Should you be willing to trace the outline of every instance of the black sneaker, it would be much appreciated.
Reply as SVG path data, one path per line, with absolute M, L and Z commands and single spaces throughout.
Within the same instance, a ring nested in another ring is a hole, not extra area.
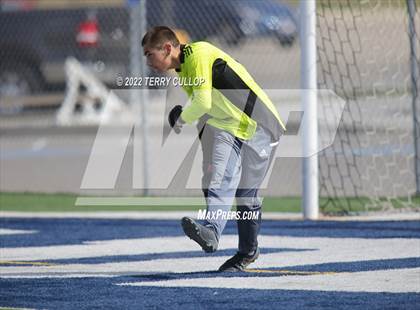
M 239 253 L 239 252 L 225 262 L 219 269 L 219 271 L 224 272 L 222 271 L 234 272 L 243 271 L 248 265 L 252 263 L 259 257 L 259 252 L 260 254 L 258 247 L 253 255 L 247 255 Z
M 204 251 L 208 253 L 215 252 L 218 246 L 218 241 L 215 233 L 212 229 L 198 223 L 197 223 L 192 219 L 188 217 L 183 217 L 181 223 L 181 224 L 185 234 L 191 239 L 197 242 L 201 246 Z

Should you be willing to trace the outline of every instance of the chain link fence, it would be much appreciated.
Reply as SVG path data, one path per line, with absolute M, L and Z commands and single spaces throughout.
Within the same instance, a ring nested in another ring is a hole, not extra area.
M 0 92 L 1 100 L 0 111 L 1 115 L 14 116 L 28 110 L 34 111 L 46 107 L 56 107 L 61 103 L 66 83 L 64 60 L 73 56 L 110 88 L 116 87 L 115 82 L 117 76 L 127 76 L 130 72 L 130 12 L 137 1 L 129 0 L 59 1 L 37 0 L 1 0 L 0 55 L 1 59 Z M 279 74 L 280 66 L 274 66 L 275 60 L 288 54 L 288 50 L 296 46 L 297 33 L 296 10 L 277 1 L 245 1 L 246 7 L 239 1 L 190 1 L 159 0 L 161 1 L 147 1 L 147 26 L 166 25 L 175 29 L 181 41 L 200 40 L 209 40 L 226 49 L 248 65 L 249 69 L 260 78 L 265 86 L 276 88 L 283 87 L 281 78 L 288 81 L 290 74 Z M 270 20 L 275 14 L 279 16 L 277 20 Z M 264 50 L 264 57 L 256 51 Z M 294 88 L 299 84 L 287 83 Z M 15 119 L 16 125 L 19 126 L 19 119 Z M 255 39 L 259 42 L 248 42 Z M 293 80 L 297 81 L 296 73 Z M 282 18 L 279 14 L 286 14 Z
M 139 0 L 50 1 L 46 0 L 16 1 L 1 0 L 0 57 L 0 125 L 2 132 L 2 175 L 1 190 L 14 191 L 78 192 L 83 174 L 95 136 L 97 125 L 76 124 L 64 127 L 57 125 L 57 114 L 71 88 L 66 75 L 66 67 L 71 71 L 87 71 L 81 76 L 93 76 L 110 90 L 118 87 L 116 79 L 131 75 L 133 42 L 130 38 L 130 17 Z M 288 88 L 295 89 L 299 87 L 298 3 L 273 0 L 262 1 L 246 0 L 224 1 L 220 0 L 146 1 L 145 9 L 148 27 L 166 25 L 173 28 L 182 42 L 206 40 L 220 47 L 246 66 L 251 73 L 263 88 L 273 89 Z M 91 97 L 83 82 L 79 87 L 73 113 L 84 113 L 86 105 L 101 109 L 96 99 Z M 116 189 L 118 193 L 132 192 L 130 173 L 131 165 L 123 165 Z M 151 93 L 146 116 L 150 127 L 162 122 L 167 117 L 156 113 Z M 282 187 L 282 194 L 299 195 L 299 177 L 297 173 L 292 184 Z M 185 96 L 180 89 L 170 90 L 172 99 L 185 104 Z M 126 105 L 130 106 L 130 98 L 122 98 Z M 129 150 L 126 161 L 133 159 Z M 23 181 L 21 175 L 27 172 L 28 177 Z M 45 168 L 53 164 L 56 169 Z M 158 73 L 146 72 L 152 76 Z
M 86 1 L 2 0 L 0 16 L 0 75 L 1 185 L 3 191 L 80 192 L 80 185 L 97 129 L 96 125 L 75 125 L 63 127 L 57 125 L 56 115 L 65 98 L 67 81 L 65 69 L 66 58 L 71 57 L 109 89 L 117 88 L 117 78 L 129 76 L 132 70 L 130 31 L 130 15 L 137 0 L 90 0 Z M 406 1 L 349 0 L 345 1 L 317 1 L 318 84 L 320 88 L 331 89 L 346 100 L 346 109 L 333 146 L 320 154 L 320 180 L 323 211 L 329 212 L 330 205 L 345 212 L 379 206 L 385 199 L 389 208 L 395 208 L 394 200 L 415 204 L 415 200 L 411 199 L 416 190 L 414 167 L 413 110 L 412 95 L 420 82 L 411 80 L 409 26 L 410 19 L 416 21 L 412 37 L 419 52 L 419 0 L 413 17 L 408 17 Z M 146 1 L 146 26 L 165 25 L 174 28 L 182 42 L 206 40 L 220 47 L 244 65 L 264 89 L 298 89 L 300 85 L 299 11 L 299 1 L 261 0 L 165 0 L 153 1 Z M 276 165 L 267 194 L 273 196 L 301 196 L 301 158 L 281 158 Z M 127 152 L 115 189 L 116 193 L 133 193 L 131 181 L 131 152 Z M 157 122 L 163 122 L 166 116 L 157 114 L 151 96 L 146 116 L 151 127 Z M 82 111 L 86 98 L 86 90 L 81 85 L 75 111 Z M 186 99 L 181 90 L 171 90 L 171 99 L 181 101 Z M 123 98 L 124 104 L 130 106 L 130 98 Z M 354 208 L 354 199 L 361 202 Z M 414 104 L 419 105 L 418 94 Z

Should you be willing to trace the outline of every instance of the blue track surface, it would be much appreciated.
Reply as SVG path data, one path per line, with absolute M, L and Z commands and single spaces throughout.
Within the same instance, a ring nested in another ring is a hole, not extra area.
M 136 278 L 100 279 L 85 278 L 87 279 L 47 279 L 27 280 L 3 280 L 1 288 L 2 301 L 3 305 L 23 306 L 46 309 L 91 309 L 95 307 L 109 309 L 141 309 L 145 308 L 158 309 L 246 309 L 300 309 L 304 308 L 357 309 L 417 309 L 420 302 L 419 294 L 363 293 L 324 292 L 314 291 L 263 290 L 233 289 L 182 288 L 124 287 L 113 285 L 123 280 L 132 281 Z
M 141 287 L 122 286 L 114 285 L 122 282 L 149 281 L 195 278 L 215 277 L 215 272 L 203 272 L 177 273 L 173 272 L 145 275 L 121 276 L 110 278 L 82 278 L 0 279 L 0 306 L 21 307 L 49 309 L 89 309 L 94 308 L 137 309 L 145 308 L 172 309 L 176 308 L 189 309 L 203 308 L 208 309 L 242 309 L 247 308 L 270 309 L 335 308 L 344 309 L 418 309 L 420 304 L 420 294 L 410 293 L 367 293 L 310 291 L 304 290 L 265 290 L 206 288 L 167 288 L 147 286 Z M 183 235 L 178 221 L 160 220 L 23 219 L 3 218 L 0 223 L 0 228 L 39 231 L 34 234 L 12 235 L 0 236 L 1 248 L 80 244 L 86 241 L 177 236 Z M 349 238 L 420 238 L 420 221 L 372 222 L 310 222 L 288 221 L 264 221 L 261 234 L 277 236 Z M 420 260 L 417 256 L 408 258 L 376 260 L 289 266 L 296 271 L 317 271 L 350 272 L 410 268 L 420 267 Z M 75 259 L 58 259 L 52 262 L 62 264 L 91 264 L 193 257 L 202 257 L 207 255 L 198 251 L 180 251 L 173 253 L 147 254 L 141 255 L 121 255 Z M 309 254 L 316 249 L 309 248 L 262 248 L 261 253 L 301 252 Z M 228 274 L 223 273 L 216 276 L 229 277 L 254 277 L 253 273 Z M 236 227 L 234 222 L 229 222 L 225 234 L 236 234 Z M 225 249 L 215 255 L 229 255 L 234 253 L 236 249 Z M 263 277 L 280 276 L 277 274 L 266 273 L 257 275 Z
M 37 230 L 39 233 L 23 237 L 14 235 L 1 237 L 1 247 L 38 246 L 72 244 L 79 244 L 85 241 L 151 237 L 184 236 L 178 221 L 168 220 L 118 220 L 96 219 L 37 219 L 3 218 L 1 222 L 1 227 L 12 229 Z M 302 237 L 364 238 L 420 238 L 420 221 L 399 221 L 377 222 L 341 222 L 330 221 L 326 222 L 282 221 L 265 220 L 260 234 L 268 235 Z M 236 234 L 236 226 L 235 222 L 230 221 L 224 230 L 224 234 Z

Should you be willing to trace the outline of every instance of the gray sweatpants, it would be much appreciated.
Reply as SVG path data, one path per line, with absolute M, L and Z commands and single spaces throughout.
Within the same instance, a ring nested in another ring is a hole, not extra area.
M 275 150 L 269 133 L 263 127 L 258 127 L 253 138 L 247 141 L 239 139 L 228 132 L 206 125 L 202 134 L 201 141 L 203 153 L 203 171 L 202 186 L 207 205 L 207 213 L 215 213 L 219 210 L 226 212 L 230 211 L 236 197 L 237 200 L 237 211 L 243 214 L 244 211 L 254 211 L 258 213 L 258 219 L 241 219 L 237 220 L 239 240 L 239 252 L 245 254 L 252 253 L 258 246 L 257 237 L 260 229 L 261 219 L 261 200 L 258 195 L 258 191 L 270 166 Z M 219 239 L 227 222 L 226 218 L 219 217 L 215 219 L 209 219 L 203 224 L 214 227 Z

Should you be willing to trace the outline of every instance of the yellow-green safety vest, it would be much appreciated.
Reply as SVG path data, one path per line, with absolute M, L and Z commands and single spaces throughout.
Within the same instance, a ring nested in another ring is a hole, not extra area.
M 281 135 L 285 131 L 285 127 L 274 105 L 266 94 L 258 85 L 244 67 L 223 51 L 207 42 L 195 42 L 187 45 L 181 45 L 180 66 L 177 70 L 180 81 L 184 81 L 182 86 L 190 100 L 190 104 L 185 107 L 181 115 L 182 120 L 189 124 L 191 124 L 205 115 L 209 117 L 207 124 L 229 132 L 236 137 L 246 140 L 253 138 L 257 124 L 268 130 L 271 134 L 273 141 L 278 141 Z

